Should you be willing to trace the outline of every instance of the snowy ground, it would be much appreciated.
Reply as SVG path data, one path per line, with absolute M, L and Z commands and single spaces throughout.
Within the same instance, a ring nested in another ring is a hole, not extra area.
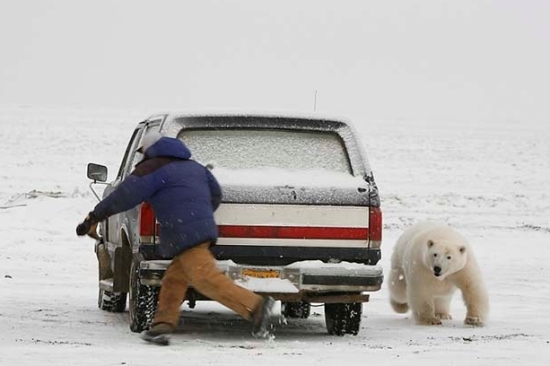
M 416 326 L 410 317 L 392 313 L 386 288 L 371 295 L 371 302 L 364 305 L 362 327 L 359 336 L 332 337 L 326 334 L 322 307 L 315 307 L 310 318 L 277 325 L 273 341 L 256 340 L 249 335 L 249 325 L 224 308 L 212 303 L 199 303 L 194 310 L 182 306 L 184 323 L 168 348 L 147 345 L 127 327 L 127 313 L 115 314 L 100 311 L 97 306 L 96 263 L 92 240 L 75 237 L 74 227 L 95 204 L 95 199 L 88 189 L 84 169 L 89 160 L 108 165 L 112 178 L 133 127 L 148 111 L 125 112 L 19 108 L 0 109 L 1 142 L 0 149 L 0 222 L 4 222 L 0 247 L 0 365 L 194 365 L 201 364 L 246 365 L 250 364 L 335 365 L 352 362 L 379 365 L 448 365 L 546 365 L 550 356 L 550 285 L 550 127 L 510 122 L 495 123 L 429 124 L 409 122 L 355 121 L 368 151 L 381 193 L 385 219 L 382 266 L 387 270 L 393 244 L 405 226 L 422 219 L 432 219 L 449 223 L 465 234 L 473 245 L 490 291 L 491 315 L 487 327 L 473 328 L 462 325 L 465 310 L 458 295 L 454 298 L 452 309 L 454 319 L 436 327 Z

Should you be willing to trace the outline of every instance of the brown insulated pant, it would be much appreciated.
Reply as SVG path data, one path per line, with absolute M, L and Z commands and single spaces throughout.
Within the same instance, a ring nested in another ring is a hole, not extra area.
M 180 308 L 189 285 L 205 296 L 222 304 L 235 312 L 247 320 L 252 320 L 252 311 L 262 303 L 262 297 L 236 284 L 218 269 L 214 258 L 209 249 L 210 243 L 203 243 L 185 251 L 173 259 L 163 277 L 159 300 L 158 309 L 153 323 L 167 323 L 176 327 L 178 323 L 180 314 Z

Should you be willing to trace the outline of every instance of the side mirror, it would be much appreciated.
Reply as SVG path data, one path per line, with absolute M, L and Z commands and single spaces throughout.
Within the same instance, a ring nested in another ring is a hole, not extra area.
M 107 180 L 108 174 L 108 170 L 106 166 L 100 165 L 99 164 L 89 163 L 87 167 L 87 177 L 95 182 L 106 182 Z

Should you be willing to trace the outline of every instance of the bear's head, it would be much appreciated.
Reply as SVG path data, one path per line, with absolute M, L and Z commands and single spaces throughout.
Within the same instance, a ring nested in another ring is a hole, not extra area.
M 450 275 L 461 270 L 467 264 L 467 251 L 465 245 L 453 243 L 445 240 L 428 240 L 426 244 L 427 246 L 425 261 L 426 265 L 439 280 L 443 280 Z

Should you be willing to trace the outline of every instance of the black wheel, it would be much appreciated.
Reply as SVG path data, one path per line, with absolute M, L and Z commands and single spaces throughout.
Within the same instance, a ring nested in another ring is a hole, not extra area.
M 140 332 L 149 329 L 155 315 L 158 303 L 158 298 L 160 291 L 160 287 L 149 286 L 141 284 L 138 274 L 139 269 L 136 262 L 133 262 L 131 266 L 130 281 L 129 304 L 129 318 L 130 328 L 132 332 Z
M 309 303 L 301 301 L 303 302 L 281 302 L 281 313 L 284 317 L 289 318 L 297 318 L 306 319 L 309 317 L 311 310 L 311 306 Z
M 127 293 L 116 293 L 109 291 L 104 290 L 99 288 L 98 299 L 98 307 L 103 310 L 111 312 L 123 312 L 126 307 Z
M 348 334 L 357 335 L 359 331 L 362 313 L 362 303 L 340 303 L 328 304 L 325 304 L 325 318 L 328 334 L 341 336 Z

